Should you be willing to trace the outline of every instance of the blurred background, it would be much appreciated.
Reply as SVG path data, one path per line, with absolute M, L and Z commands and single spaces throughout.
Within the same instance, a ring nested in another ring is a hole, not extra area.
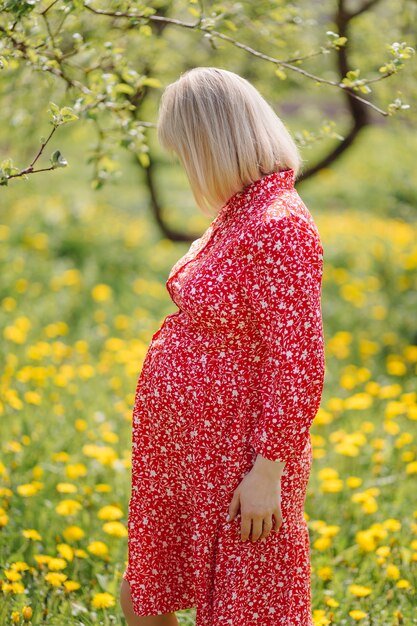
M 417 511 L 413 489 L 417 471 L 417 233 L 415 28 L 417 5 L 410 1 L 245 2 L 52 0 L 0 1 L 0 155 L 1 325 L 0 624 L 124 624 L 117 594 L 127 559 L 127 511 L 130 494 L 131 415 L 136 383 L 150 339 L 166 315 L 177 310 L 164 285 L 171 267 L 212 221 L 197 209 L 180 163 L 160 150 L 155 129 L 159 100 L 164 87 L 192 66 L 214 66 L 237 72 L 255 85 L 294 134 L 305 163 L 296 187 L 318 225 L 324 249 L 322 308 L 326 346 L 326 376 L 321 407 L 311 429 L 314 461 L 305 505 L 311 543 L 314 624 L 416 625 Z M 194 624 L 193 610 L 179 612 L 180 624 Z

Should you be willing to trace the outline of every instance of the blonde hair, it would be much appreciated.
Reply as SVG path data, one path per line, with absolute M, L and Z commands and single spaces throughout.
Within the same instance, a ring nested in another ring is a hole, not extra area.
M 293 169 L 296 178 L 302 162 L 297 146 L 282 121 L 255 87 L 247 80 L 233 72 L 215 67 L 195 67 L 181 74 L 180 78 L 166 87 L 160 101 L 157 129 L 158 141 L 167 152 L 178 156 L 187 174 L 195 201 L 203 212 L 210 215 L 212 210 L 218 211 L 230 197 L 252 182 L 275 171 Z

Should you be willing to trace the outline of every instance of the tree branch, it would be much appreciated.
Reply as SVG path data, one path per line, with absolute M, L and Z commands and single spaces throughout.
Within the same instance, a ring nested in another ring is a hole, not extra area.
M 358 16 L 367 11 L 379 2 L 381 0 L 367 0 L 360 8 L 355 11 L 349 12 L 349 20 L 350 20 Z
M 347 106 L 351 116 L 352 124 L 350 129 L 344 139 L 332 150 L 315 164 L 300 175 L 298 179 L 301 182 L 309 178 L 315 174 L 321 169 L 328 166 L 332 163 L 351 146 L 358 136 L 362 129 L 370 124 L 370 120 L 369 109 L 366 105 L 367 101 L 358 97 L 353 93 L 351 88 L 347 87 L 344 91 Z M 349 39 L 348 34 L 350 21 L 355 16 L 345 10 L 345 0 L 338 0 L 337 11 L 335 17 L 339 36 L 347 37 L 348 40 L 347 45 L 339 48 L 337 56 L 337 65 L 340 77 L 345 77 L 350 69 L 348 56 L 349 50 Z M 369 5 L 374 4 L 376 0 L 367 2 Z
M 132 18 L 163 22 L 167 24 L 171 24 L 193 30 L 204 32 L 212 37 L 216 37 L 225 41 L 259 58 L 297 73 L 316 82 L 324 84 L 344 90 L 347 89 L 346 85 L 340 81 L 334 81 L 317 76 L 286 60 L 279 59 L 263 53 L 220 32 L 204 26 L 201 17 L 195 24 L 155 14 L 147 16 L 137 12 L 133 13 L 118 11 L 112 11 L 96 9 L 86 2 L 83 6 L 88 10 L 98 15 L 117 18 Z M 389 114 L 365 98 L 364 98 L 351 91 L 351 97 L 365 104 L 385 117 Z M 365 85 L 368 81 L 364 79 L 361 84 Z M 381 76 L 376 80 L 381 80 L 387 76 Z M 372 0 L 373 3 L 379 0 Z M 345 15 L 349 18 L 348 14 Z
M 9 174 L 5 176 L 6 180 L 19 177 L 26 175 L 40 172 L 49 171 L 53 169 L 56 169 L 53 165 L 49 167 L 35 170 L 33 169 L 35 164 L 38 160 L 42 154 L 46 145 L 48 144 L 58 127 L 57 125 L 54 125 L 53 128 L 47 138 L 43 141 L 39 150 L 32 161 L 29 166 L 22 170 L 14 174 Z

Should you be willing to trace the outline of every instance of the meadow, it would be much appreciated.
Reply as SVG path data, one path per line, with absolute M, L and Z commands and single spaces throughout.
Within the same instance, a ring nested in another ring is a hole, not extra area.
M 77 162 L 77 128 L 67 148 L 71 167 L 16 182 L 1 190 L 0 247 L 1 285 L 0 310 L 1 373 L 0 548 L 0 624 L 105 625 L 125 623 L 118 602 L 118 592 L 127 557 L 127 511 L 130 487 L 131 414 L 136 382 L 151 337 L 166 315 L 176 310 L 164 286 L 170 268 L 189 246 L 162 239 L 150 215 L 146 193 L 128 162 L 123 177 L 97 191 L 90 190 L 82 164 Z M 326 347 L 326 377 L 321 407 L 311 429 L 314 461 L 305 504 L 311 543 L 313 612 L 315 625 L 410 626 L 417 624 L 417 503 L 414 495 L 417 470 L 417 232 L 417 192 L 413 154 L 404 150 L 410 131 L 393 123 L 392 129 L 370 128 L 349 154 L 299 189 L 318 226 L 325 251 L 322 302 Z M 194 208 L 184 176 L 167 163 L 160 171 L 161 190 L 169 220 L 179 228 L 201 233 L 210 222 Z M 178 613 L 181 625 L 193 625 L 193 610 Z

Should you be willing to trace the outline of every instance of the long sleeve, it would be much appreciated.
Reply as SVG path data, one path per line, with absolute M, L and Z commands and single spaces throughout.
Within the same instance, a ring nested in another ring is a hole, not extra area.
M 250 437 L 250 444 L 261 455 L 271 460 L 285 462 L 300 456 L 309 441 L 309 430 L 320 404 L 323 385 L 325 362 L 321 307 L 321 282 L 323 266 L 323 251 L 317 231 L 295 216 L 274 217 L 268 216 L 245 236 L 243 258 L 244 268 L 241 278 L 253 317 L 253 322 L 265 347 L 262 375 L 262 412 Z

